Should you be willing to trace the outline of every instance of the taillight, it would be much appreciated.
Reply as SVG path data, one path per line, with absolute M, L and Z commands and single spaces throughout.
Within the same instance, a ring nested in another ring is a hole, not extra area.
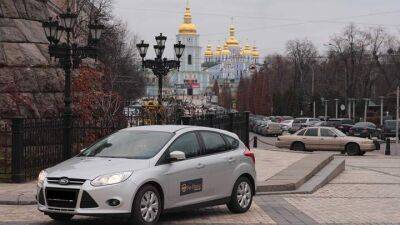
M 244 153 L 244 154 L 246 157 L 250 157 L 255 165 L 255 157 L 254 153 L 249 150 L 246 150 Z

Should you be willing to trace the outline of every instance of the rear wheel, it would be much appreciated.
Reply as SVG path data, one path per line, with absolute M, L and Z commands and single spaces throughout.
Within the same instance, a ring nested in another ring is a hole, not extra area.
M 241 177 L 235 182 L 230 201 L 227 204 L 228 209 L 233 213 L 243 213 L 247 211 L 251 206 L 254 194 L 252 190 L 253 190 L 252 185 L 248 178 L 244 177 Z
M 295 151 L 305 151 L 305 145 L 301 142 L 296 142 L 294 143 L 293 144 L 292 149 Z
M 358 144 L 354 143 L 349 143 L 348 145 L 347 143 L 346 150 L 346 151 L 349 156 L 353 156 L 360 155 L 360 148 Z
M 145 185 L 140 189 L 135 197 L 132 208 L 132 213 L 131 220 L 133 224 L 138 225 L 150 225 L 157 224 L 160 215 L 162 210 L 161 199 L 159 191 L 152 185 Z
M 63 214 L 53 213 L 49 213 L 48 216 L 52 219 L 56 221 L 67 221 L 71 220 L 74 215 L 68 214 Z

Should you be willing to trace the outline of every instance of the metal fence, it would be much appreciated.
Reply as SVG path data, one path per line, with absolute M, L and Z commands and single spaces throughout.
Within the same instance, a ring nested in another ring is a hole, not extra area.
M 0 181 L 23 182 L 34 179 L 41 170 L 52 166 L 64 160 L 63 149 L 63 141 L 64 124 L 62 118 L 44 119 L 34 119 L 12 118 L 14 119 L 0 120 Z M 194 117 L 183 117 L 170 123 L 212 127 L 227 130 L 236 133 L 243 142 L 248 146 L 249 142 L 249 126 L 248 113 L 229 113 L 227 114 L 212 114 Z M 87 121 L 73 120 L 71 154 L 76 155 L 82 149 L 88 146 L 97 140 L 106 136 L 120 129 L 127 127 L 128 124 L 124 121 L 113 122 L 100 120 L 96 121 Z

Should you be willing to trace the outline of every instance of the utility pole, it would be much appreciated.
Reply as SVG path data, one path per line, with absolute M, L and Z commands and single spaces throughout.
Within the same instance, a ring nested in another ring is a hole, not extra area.
M 338 103 L 339 99 L 334 99 L 335 101 L 335 118 L 338 118 Z
M 365 102 L 364 113 L 364 122 L 367 122 L 367 111 L 369 100 L 369 98 L 364 98 Z
M 325 104 L 325 121 L 327 119 L 328 113 L 328 105 L 327 104 L 329 100 L 324 100 Z
M 351 99 L 348 99 L 348 103 L 347 101 L 348 105 L 348 117 L 350 120 L 352 116 L 351 115 Z
M 396 142 L 398 145 L 399 141 L 399 97 L 400 93 L 399 86 L 397 86 L 397 98 L 396 113 Z
M 316 118 L 316 104 L 314 99 L 313 104 L 313 118 Z
M 380 96 L 380 101 L 381 99 L 380 104 L 380 125 L 383 126 L 383 103 L 384 97 L 382 96 Z
M 356 100 L 358 99 L 352 99 L 353 101 L 353 117 L 354 123 L 356 118 L 355 116 L 356 116 L 355 110 L 356 112 Z

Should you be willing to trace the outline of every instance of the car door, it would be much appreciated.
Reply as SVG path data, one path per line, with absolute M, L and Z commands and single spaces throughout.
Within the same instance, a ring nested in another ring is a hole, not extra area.
M 311 150 L 315 150 L 319 148 L 319 143 L 320 141 L 318 135 L 318 128 L 308 128 L 303 137 L 302 138 L 303 141 L 301 141 L 305 144 L 305 148 Z
M 175 151 L 181 151 L 185 153 L 186 159 L 181 161 L 171 162 L 167 161 L 163 166 L 164 176 L 160 178 L 165 185 L 166 183 L 166 191 L 165 202 L 166 208 L 173 208 L 197 203 L 202 201 L 206 197 L 204 185 L 207 181 L 205 167 L 200 156 L 201 147 L 199 142 L 197 132 L 189 132 L 182 135 L 175 140 L 164 154 L 165 158 L 169 158 L 169 153 Z
M 327 128 L 320 128 L 320 143 L 319 145 L 321 150 L 339 150 L 340 148 L 340 144 L 335 133 L 329 129 Z
M 231 195 L 226 193 L 231 191 L 231 190 L 227 182 L 231 183 L 232 171 L 233 165 L 234 161 L 238 161 L 228 152 L 229 148 L 226 142 L 223 138 L 221 134 L 217 132 L 207 131 L 200 131 L 199 133 L 204 146 L 201 158 L 204 160 L 205 164 L 204 172 L 207 174 L 207 180 L 204 184 L 204 189 L 207 189 L 208 196 L 207 200 L 211 200 L 218 199 Z

